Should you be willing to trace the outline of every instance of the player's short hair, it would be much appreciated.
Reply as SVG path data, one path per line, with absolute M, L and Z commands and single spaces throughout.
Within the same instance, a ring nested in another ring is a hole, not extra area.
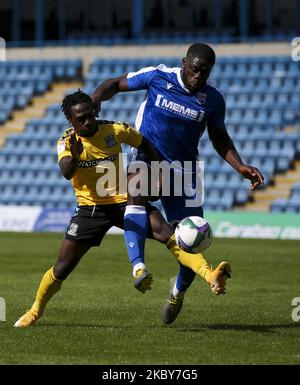
M 75 92 L 71 94 L 65 96 L 61 105 L 61 109 L 64 114 L 68 120 L 70 117 L 70 108 L 75 105 L 82 103 L 88 102 L 92 103 L 92 101 L 91 97 L 82 91 L 78 88 L 78 91 Z
M 198 43 L 191 45 L 188 49 L 186 57 L 190 59 L 197 57 L 209 61 L 209 62 L 214 64 L 215 62 L 215 53 L 213 49 L 208 45 L 203 43 Z

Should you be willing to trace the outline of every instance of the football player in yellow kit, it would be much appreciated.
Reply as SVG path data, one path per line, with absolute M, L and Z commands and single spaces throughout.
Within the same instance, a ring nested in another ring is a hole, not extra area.
M 63 281 L 71 273 L 85 253 L 93 246 L 99 246 L 106 232 L 113 226 L 124 229 L 124 216 L 127 198 L 127 191 L 120 191 L 119 170 L 123 168 L 120 158 L 122 152 L 121 144 L 125 143 L 143 150 L 148 155 L 149 159 L 157 160 L 157 154 L 151 145 L 141 134 L 126 123 L 112 122 L 97 120 L 91 97 L 79 90 L 74 93 L 65 97 L 62 104 L 62 109 L 66 117 L 72 126 L 58 141 L 57 146 L 58 160 L 61 172 L 66 179 L 71 180 L 77 199 L 78 205 L 68 227 L 61 245 L 59 255 L 55 265 L 46 272 L 41 281 L 32 307 L 21 317 L 15 323 L 14 327 L 27 327 L 33 325 L 42 315 L 46 305 L 53 295 L 60 290 Z M 173 241 L 172 235 L 174 231 L 171 225 L 166 223 L 159 211 L 148 204 L 147 208 L 150 224 L 148 237 L 164 243 L 176 257 L 178 262 L 191 268 L 208 282 L 215 293 L 224 289 L 226 277 L 222 275 L 222 271 L 220 267 L 212 271 L 203 257 L 199 258 L 180 249 Z M 151 288 L 152 275 L 144 270 L 135 272 L 134 286 L 143 293 Z M 99 175 L 104 169 L 113 170 L 113 186 L 108 179 L 107 186 L 102 184 Z

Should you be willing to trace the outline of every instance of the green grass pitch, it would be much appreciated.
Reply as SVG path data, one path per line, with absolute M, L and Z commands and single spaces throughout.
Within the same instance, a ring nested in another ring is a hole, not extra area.
M 186 295 L 182 311 L 172 326 L 163 326 L 161 319 L 161 310 L 168 293 L 170 278 L 177 273 L 177 264 L 171 253 L 162 245 L 153 241 L 147 241 L 146 254 L 148 266 L 154 277 L 153 290 L 143 295 L 134 288 L 130 265 L 128 261 L 122 236 L 107 236 L 100 248 L 93 248 L 82 260 L 80 264 L 64 283 L 62 289 L 49 303 L 44 315 L 35 326 L 28 329 L 14 329 L 13 324 L 32 304 L 37 287 L 44 272 L 55 262 L 62 234 L 35 234 L 1 233 L 0 264 L 0 296 L 6 300 L 6 322 L 0 322 L 0 337 L 1 345 L 0 364 L 300 364 L 300 323 L 292 320 L 292 299 L 300 296 L 299 273 L 300 269 L 299 246 L 298 241 L 215 239 L 206 256 L 213 265 L 225 259 L 232 264 L 232 278 L 228 282 L 226 296 L 213 296 L 209 286 L 198 276 Z

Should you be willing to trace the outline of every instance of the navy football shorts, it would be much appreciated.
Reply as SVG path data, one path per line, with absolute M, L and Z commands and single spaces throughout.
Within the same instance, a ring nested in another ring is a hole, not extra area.
M 115 226 L 121 229 L 124 229 L 124 215 L 126 207 L 126 202 L 122 203 L 105 205 L 87 206 L 78 206 L 75 210 L 75 212 L 70 221 L 70 223 L 66 232 L 64 238 L 74 242 L 83 243 L 87 243 L 93 246 L 99 246 L 104 236 L 111 227 Z M 152 211 L 157 209 L 149 204 L 146 207 L 148 214 Z M 151 226 L 149 226 L 148 238 L 153 238 L 152 235 Z

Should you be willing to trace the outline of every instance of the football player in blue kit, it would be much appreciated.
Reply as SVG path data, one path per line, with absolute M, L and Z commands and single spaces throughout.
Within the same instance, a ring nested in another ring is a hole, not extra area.
M 139 109 L 136 119 L 136 128 L 149 140 L 160 155 L 162 160 L 170 162 L 177 161 L 182 165 L 181 173 L 185 173 L 184 162 L 190 161 L 194 165 L 191 170 L 194 195 L 190 196 L 184 190 L 180 197 L 174 194 L 174 178 L 170 194 L 160 197 L 168 221 L 172 223 L 177 222 L 188 216 L 203 216 L 203 210 L 196 189 L 197 170 L 195 166 L 198 158 L 198 143 L 206 128 L 210 139 L 217 153 L 244 177 L 250 180 L 252 190 L 263 183 L 264 177 L 257 168 L 244 164 L 228 133 L 224 122 L 226 109 L 224 97 L 219 90 L 207 81 L 215 62 L 215 52 L 209 45 L 199 43 L 190 46 L 185 57 L 182 62 L 182 68 L 177 67 L 171 68 L 161 64 L 156 67 L 149 67 L 143 68 L 138 71 L 105 81 L 97 87 L 92 96 L 94 107 L 99 110 L 101 102 L 109 99 L 119 92 L 142 90 L 147 90 L 146 97 Z M 203 277 L 210 285 L 214 294 L 224 294 L 226 280 L 230 275 L 231 269 L 228 262 L 222 262 L 215 270 L 211 270 L 202 254 L 191 254 L 189 259 L 184 260 L 177 259 L 180 264 L 179 274 L 171 280 L 170 292 L 163 309 L 163 321 L 167 324 L 172 323 L 178 315 L 182 306 L 184 294 L 193 281 L 197 273 Z M 152 277 L 144 262 L 144 245 L 147 232 L 147 216 L 145 205 L 150 196 L 137 196 L 129 195 L 124 219 L 125 223 L 125 238 L 128 254 L 133 267 L 133 274 L 135 279 L 145 283 L 143 290 L 150 289 Z M 134 159 L 150 163 L 142 152 L 138 152 Z M 174 236 L 167 245 L 172 250 L 175 244 Z M 187 200 L 195 199 L 195 204 L 187 205 Z M 137 175 L 134 173 L 129 175 L 128 180 Z

